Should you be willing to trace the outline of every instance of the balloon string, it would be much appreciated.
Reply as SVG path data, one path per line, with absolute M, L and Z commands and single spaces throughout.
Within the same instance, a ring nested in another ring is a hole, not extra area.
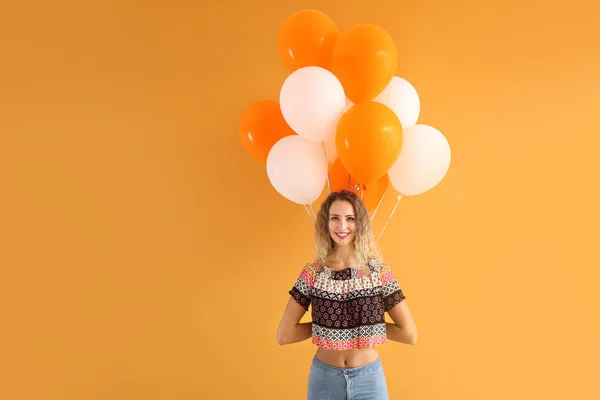
M 329 192 L 331 195 L 332 189 L 331 190 L 330 172 L 330 168 L 328 160 L 327 163 L 327 183 Z M 325 155 L 326 161 L 327 159 L 327 153 L 325 145 L 325 143 L 323 140 L 323 150 Z
M 310 211 L 306 204 L 304 204 L 304 207 L 312 222 L 313 219 L 313 216 Z
M 385 190 L 377 206 L 374 211 L 372 217 L 371 215 L 371 220 L 372 222 L 378 210 L 381 205 L 384 198 L 387 192 L 388 188 L 388 186 L 387 185 Z
M 395 212 L 398 206 L 400 201 L 402 198 L 402 194 L 400 194 L 397 199 L 397 201 L 392 211 L 380 233 L 377 239 L 377 241 L 379 241 L 391 219 Z
M 349 174 L 348 173 L 348 178 L 347 189 L 350 190 L 351 188 L 350 189 L 351 178 Z
M 309 207 L 310 207 L 310 211 L 311 211 L 314 218 L 316 218 L 316 212 L 315 214 L 312 204 L 312 202 Z

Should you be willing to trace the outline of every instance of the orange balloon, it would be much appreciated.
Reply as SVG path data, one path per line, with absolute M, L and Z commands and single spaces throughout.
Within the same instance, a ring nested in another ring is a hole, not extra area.
M 278 48 L 281 59 L 287 69 L 291 72 L 303 67 L 310 66 L 318 66 L 323 68 L 330 69 L 331 63 L 331 56 L 334 45 L 339 35 L 339 31 L 333 20 L 328 16 L 322 12 L 310 9 L 298 11 L 290 15 L 284 22 L 279 34 L 278 43 Z
M 403 141 L 403 130 L 399 119 L 389 107 L 377 102 L 368 101 L 354 105 L 342 116 L 337 126 L 336 135 L 336 148 L 338 152 L 338 157 L 350 175 L 362 183 L 369 182 L 375 182 L 388 172 L 399 157 Z
M 336 159 L 332 164 L 329 171 L 330 182 L 332 191 L 348 190 L 352 190 L 357 183 L 357 182 L 352 179 L 347 171 L 339 159 Z
M 245 150 L 255 159 L 261 163 L 266 164 L 268 153 L 277 141 L 284 137 L 296 134 L 289 126 L 284 119 L 278 102 L 270 100 L 261 100 L 249 106 L 243 113 L 240 119 L 238 130 L 240 140 Z
M 337 159 L 332 165 L 330 169 L 330 180 L 332 191 L 346 190 L 350 190 L 354 192 L 362 198 L 363 202 L 369 211 L 375 210 L 384 195 L 389 183 L 388 175 L 386 174 L 374 183 L 366 184 L 362 184 L 352 177 L 349 174 L 339 159 Z
M 393 39 L 386 31 L 376 25 L 360 24 L 352 27 L 341 34 L 334 46 L 332 57 L 332 71 L 343 85 L 346 95 L 352 102 L 357 103 L 374 99 L 390 82 L 396 73 L 398 61 L 397 49 Z

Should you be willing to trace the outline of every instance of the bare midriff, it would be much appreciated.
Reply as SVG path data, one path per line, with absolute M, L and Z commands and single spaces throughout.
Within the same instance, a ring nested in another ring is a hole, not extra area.
M 335 350 L 330 350 L 320 347 L 319 347 L 316 354 L 316 358 L 327 365 L 340 368 L 353 368 L 363 366 L 371 363 L 377 360 L 379 356 L 378 352 L 375 347 L 356 349 L 352 349 L 343 351 Z

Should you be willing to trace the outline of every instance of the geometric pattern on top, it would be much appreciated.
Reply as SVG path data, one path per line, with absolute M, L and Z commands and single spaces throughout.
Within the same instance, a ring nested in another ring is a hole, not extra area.
M 319 259 L 305 265 L 300 272 L 294 285 L 288 293 L 307 311 L 311 305 L 312 327 L 312 344 L 331 350 L 345 350 L 370 347 L 387 342 L 384 314 L 406 298 L 405 297 L 395 276 L 389 265 L 373 259 L 366 263 L 367 268 L 352 267 L 341 270 L 332 270 Z

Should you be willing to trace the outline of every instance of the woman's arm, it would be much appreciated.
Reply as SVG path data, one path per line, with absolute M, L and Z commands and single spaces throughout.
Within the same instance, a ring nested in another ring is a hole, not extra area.
M 303 317 L 306 311 L 291 295 L 288 302 L 278 328 L 276 337 L 278 345 L 285 345 L 304 341 L 312 336 L 312 322 L 300 323 L 301 318 Z
M 417 328 L 405 299 L 388 311 L 389 316 L 395 323 L 386 323 L 387 337 L 390 340 L 411 345 L 416 345 L 418 338 L 418 333 Z

